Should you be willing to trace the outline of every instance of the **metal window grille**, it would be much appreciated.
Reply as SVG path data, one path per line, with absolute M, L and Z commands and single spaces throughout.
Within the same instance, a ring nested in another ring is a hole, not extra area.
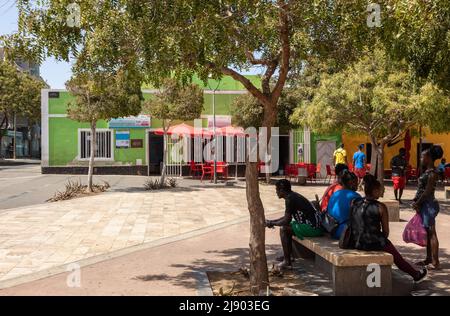
M 96 135 L 95 158 L 110 159 L 112 156 L 112 152 L 111 131 L 97 131 Z M 80 150 L 80 159 L 90 159 L 91 139 L 91 135 L 90 131 L 81 131 L 80 138 L 81 143 Z

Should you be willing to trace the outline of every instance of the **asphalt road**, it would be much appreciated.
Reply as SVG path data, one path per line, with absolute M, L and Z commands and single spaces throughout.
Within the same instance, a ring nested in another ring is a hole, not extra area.
M 8 166 L 4 166 L 0 165 L 0 210 L 32 205 L 44 203 L 48 199 L 53 196 L 56 191 L 63 190 L 65 184 L 69 179 L 74 180 L 79 180 L 84 183 L 86 182 L 86 176 L 80 175 L 45 175 L 41 174 L 40 165 L 34 164 L 24 164 L 26 165 Z M 140 176 L 104 175 L 94 176 L 94 182 L 99 184 L 103 180 L 108 182 L 111 186 L 110 191 L 119 191 L 142 190 L 146 177 Z

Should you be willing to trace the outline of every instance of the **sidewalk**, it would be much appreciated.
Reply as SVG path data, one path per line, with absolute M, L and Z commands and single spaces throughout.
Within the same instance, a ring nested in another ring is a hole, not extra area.
M 30 159 L 26 158 L 14 159 L 7 158 L 7 159 L 0 158 L 0 166 L 11 166 L 22 165 L 37 164 L 41 164 L 41 160 L 37 159 Z
M 0 291 L 0 295 L 188 295 L 204 294 L 205 286 L 204 270 L 219 269 L 234 270 L 247 263 L 249 230 L 244 187 L 194 187 L 174 191 L 127 193 L 111 193 L 64 202 L 10 210 L 0 216 L 0 268 L 3 272 L 0 287 L 10 287 Z M 442 271 L 430 272 L 430 279 L 415 289 L 415 295 L 450 295 L 450 224 L 449 203 L 443 200 L 443 191 L 437 193 L 441 201 L 442 211 L 438 218 L 438 234 L 441 246 Z M 391 239 L 405 257 L 411 260 L 423 259 L 424 249 L 402 243 L 401 234 L 404 227 L 413 213 L 405 208 L 401 215 L 403 222 L 391 223 Z M 284 208 L 283 201 L 276 198 L 273 186 L 261 185 L 260 189 L 267 213 L 278 213 Z M 67 263 L 78 262 L 81 266 L 81 288 L 71 288 L 67 286 Z M 276 252 L 280 252 L 278 230 L 267 230 L 267 248 L 269 260 L 273 260 Z M 293 188 L 310 198 L 325 188 L 318 186 L 297 187 Z M 413 190 L 407 190 L 405 200 L 413 194 Z
M 185 234 L 216 225 L 248 218 L 248 213 L 244 187 L 204 186 L 200 185 L 161 191 L 113 192 L 61 202 L 44 204 L 0 211 L 0 288 L 21 282 L 21 277 L 50 269 L 88 258 L 97 258 L 101 260 L 105 255 L 125 248 Z M 283 210 L 283 202 L 276 197 L 272 186 L 262 186 L 261 190 L 267 213 Z
M 151 246 L 147 249 L 132 252 L 126 255 L 96 263 L 82 268 L 80 274 L 81 287 L 67 287 L 67 282 L 71 274 L 66 272 L 36 281 L 1 290 L 0 295 L 162 295 L 210 295 L 208 280 L 205 275 L 205 271 L 212 270 L 234 271 L 248 264 L 248 240 L 249 236 L 248 220 L 230 226 L 193 237 L 158 246 Z M 414 295 L 450 295 L 449 241 L 442 235 L 445 250 L 441 253 L 444 270 L 437 273 L 431 272 L 428 280 L 414 287 L 408 276 L 403 275 L 400 280 L 396 276 L 396 282 L 401 284 L 401 293 L 404 294 L 404 289 L 412 290 Z M 296 264 L 307 291 L 316 292 L 322 295 L 331 295 L 331 286 L 329 282 L 309 265 L 301 261 Z M 279 234 L 278 230 L 267 230 L 266 239 L 266 246 L 269 264 L 274 262 L 276 255 L 280 254 Z M 392 238 L 397 246 L 408 259 L 420 259 L 424 249 L 407 246 L 397 238 Z M 392 236 L 399 236 L 406 222 L 402 222 L 392 225 Z M 405 218 L 410 217 L 413 213 L 405 212 Z M 394 289 L 399 288 L 398 284 Z

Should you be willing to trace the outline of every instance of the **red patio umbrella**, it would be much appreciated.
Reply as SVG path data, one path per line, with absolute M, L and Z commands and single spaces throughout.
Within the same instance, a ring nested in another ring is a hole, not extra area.
M 213 135 L 213 133 L 209 131 L 207 131 L 203 129 L 197 129 L 190 125 L 183 123 L 180 124 L 169 127 L 167 134 L 170 135 L 176 134 L 179 135 L 202 136 L 205 137 L 209 137 Z M 164 132 L 162 128 L 154 129 L 154 133 L 158 135 L 164 135 Z

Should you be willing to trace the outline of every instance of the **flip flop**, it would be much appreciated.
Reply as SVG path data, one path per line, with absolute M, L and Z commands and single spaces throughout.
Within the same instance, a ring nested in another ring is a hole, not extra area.
M 431 263 L 428 267 L 428 270 L 432 270 L 437 271 L 442 269 L 439 263 L 437 266 L 436 266 L 432 264 Z

